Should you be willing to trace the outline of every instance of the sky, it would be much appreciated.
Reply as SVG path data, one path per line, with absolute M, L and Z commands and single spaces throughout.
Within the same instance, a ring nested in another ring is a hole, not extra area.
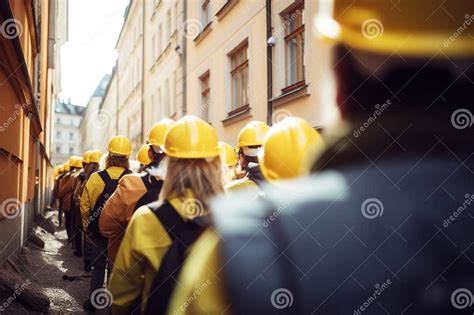
M 71 103 L 79 105 L 86 106 L 89 99 L 104 75 L 111 72 L 117 57 L 115 45 L 123 23 L 124 12 L 129 0 L 69 0 L 69 40 L 61 47 L 61 99 L 71 99 Z

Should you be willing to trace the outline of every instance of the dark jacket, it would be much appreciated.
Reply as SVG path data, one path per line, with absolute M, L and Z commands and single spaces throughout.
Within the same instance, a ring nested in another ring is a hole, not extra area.
M 458 300 L 459 289 L 467 289 L 474 293 L 474 209 L 474 160 L 471 146 L 465 140 L 473 138 L 473 130 L 453 128 L 448 116 L 447 121 L 434 117 L 402 115 L 382 117 L 356 137 L 351 132 L 365 121 L 354 122 L 349 132 L 339 137 L 314 167 L 316 174 L 311 177 L 275 187 L 264 187 L 266 197 L 243 207 L 246 199 L 239 196 L 239 200 L 226 200 L 215 204 L 214 213 L 219 234 L 223 237 L 221 253 L 233 311 L 238 314 L 456 314 L 457 308 L 474 311 Z M 238 222 L 245 222 L 245 229 L 239 227 Z

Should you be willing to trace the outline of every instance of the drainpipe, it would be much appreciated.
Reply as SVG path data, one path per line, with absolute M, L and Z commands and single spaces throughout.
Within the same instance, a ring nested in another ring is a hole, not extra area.
M 145 114 L 144 112 L 145 108 L 144 94 L 145 82 L 145 0 L 142 0 L 142 72 L 141 93 L 141 143 L 144 143 L 145 139 L 145 130 L 144 126 Z
M 272 126 L 272 119 L 273 109 L 271 100 L 273 97 L 273 90 L 272 85 L 273 85 L 272 62 L 272 46 L 268 44 L 267 45 L 267 91 L 267 124 Z M 271 4 L 271 0 L 266 0 L 266 39 L 268 40 L 272 35 Z
M 185 35 L 187 31 L 187 23 L 184 22 L 187 20 L 187 1 L 185 0 L 183 2 L 183 29 L 182 40 L 183 46 L 181 59 L 182 65 L 182 69 L 183 91 L 183 101 L 182 108 L 183 116 L 187 114 L 187 93 L 186 66 L 187 44 L 187 40 Z

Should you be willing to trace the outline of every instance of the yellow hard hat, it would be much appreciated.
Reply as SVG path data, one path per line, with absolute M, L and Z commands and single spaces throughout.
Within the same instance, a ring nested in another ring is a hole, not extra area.
M 70 170 L 70 166 L 69 162 L 65 162 L 63 166 L 64 166 L 64 170 L 65 172 L 69 172 Z
M 218 140 L 214 129 L 205 121 L 193 115 L 188 115 L 175 122 L 168 131 L 165 138 L 165 144 L 160 148 L 169 156 L 177 158 L 202 158 L 215 157 L 219 155 Z
M 262 145 L 264 137 L 269 128 L 268 125 L 260 121 L 250 121 L 247 125 L 243 127 L 238 136 L 238 147 L 258 146 Z
M 288 179 L 308 174 L 312 157 L 322 151 L 324 147 L 324 143 L 320 134 L 307 123 L 304 119 L 296 117 L 287 117 L 280 122 L 272 126 L 266 135 L 261 149 L 258 156 L 259 164 L 263 175 L 269 181 L 281 179 Z
M 100 159 L 102 155 L 102 152 L 99 150 L 93 150 L 89 158 L 89 163 L 99 163 Z
M 149 146 L 145 144 L 141 146 L 136 156 L 136 158 L 140 163 L 144 165 L 148 165 L 151 161 L 151 160 L 148 155 Z
M 166 133 L 173 124 L 174 122 L 173 120 L 166 118 L 165 118 L 156 123 L 151 129 L 147 140 L 148 143 L 154 146 L 160 146 L 164 145 L 164 144 Z
M 64 173 L 65 169 L 64 171 L 64 166 L 63 165 L 59 165 L 58 167 L 59 169 L 59 173 L 61 173 L 59 174 Z
M 58 176 L 60 172 L 59 167 L 60 166 L 55 166 L 53 169 L 53 175 L 54 177 Z
M 440 54 L 450 56 L 468 56 L 474 54 L 474 46 L 468 30 L 460 31 L 468 25 L 474 22 L 474 17 L 467 8 L 467 1 L 424 0 L 408 1 L 378 0 L 327 0 L 321 2 L 321 9 L 315 20 L 316 28 L 323 37 L 337 41 L 357 49 L 386 54 L 396 53 L 400 55 L 408 55 L 425 57 Z
M 111 138 L 108 145 L 108 149 L 109 153 L 111 153 L 117 155 L 129 156 L 132 152 L 131 144 L 129 139 L 123 136 L 119 135 L 120 136 L 115 136 Z
M 86 151 L 83 155 L 82 160 L 83 163 L 90 163 L 90 155 L 92 154 L 92 150 L 90 150 Z
M 76 157 L 75 161 L 74 159 L 74 164 L 72 166 L 76 168 L 83 168 L 83 164 L 81 163 L 83 163 L 82 158 L 78 157 Z
M 238 161 L 236 155 L 236 153 L 233 147 L 225 142 L 219 141 L 218 144 L 219 149 L 222 162 L 225 166 L 230 166 L 228 167 L 234 166 L 236 165 Z
M 70 167 L 74 167 L 78 158 L 80 157 L 77 156 L 71 156 L 68 161 Z

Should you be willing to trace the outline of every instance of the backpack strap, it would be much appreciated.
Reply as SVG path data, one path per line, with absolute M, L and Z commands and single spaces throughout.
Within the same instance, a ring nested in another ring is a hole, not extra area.
M 106 186 L 111 182 L 111 178 L 107 171 L 105 170 L 101 170 L 103 171 L 99 171 L 98 174 L 99 175 Z
M 176 235 L 180 233 L 185 227 L 185 222 L 169 202 L 165 202 L 161 204 L 161 206 L 159 202 L 155 202 L 147 205 L 152 211 L 161 223 L 165 229 L 172 241 L 176 241 Z

